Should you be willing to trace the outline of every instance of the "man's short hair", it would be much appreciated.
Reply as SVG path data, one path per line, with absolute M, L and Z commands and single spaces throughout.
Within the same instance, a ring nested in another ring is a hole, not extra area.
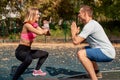
M 93 11 L 92 7 L 91 7 L 87 5 L 82 5 L 81 4 L 80 9 L 82 9 L 82 11 L 87 12 L 90 17 L 92 17 L 93 13 Z

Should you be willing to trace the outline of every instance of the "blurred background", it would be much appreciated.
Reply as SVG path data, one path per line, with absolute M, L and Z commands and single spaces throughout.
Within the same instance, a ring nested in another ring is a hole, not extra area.
M 42 66 L 43 70 L 47 71 L 48 73 L 49 74 L 45 77 L 48 78 L 64 78 L 79 74 L 84 71 L 84 70 L 81 64 L 78 60 L 76 56 L 76 54 L 77 48 L 68 44 L 63 44 L 62 47 L 59 43 L 65 42 L 65 43 L 70 42 L 72 42 L 71 38 L 70 27 L 72 21 L 76 21 L 78 26 L 82 29 L 83 25 L 79 22 L 78 17 L 77 18 L 80 5 L 85 4 L 92 6 L 94 10 L 94 19 L 100 22 L 109 38 L 112 42 L 113 43 L 120 43 L 120 0 L 0 0 L 0 43 L 8 43 L 5 45 L 1 44 L 0 47 L 0 80 L 11 80 L 11 75 L 13 75 L 15 71 L 14 68 L 16 69 L 16 67 L 21 63 L 15 58 L 14 51 L 18 44 L 13 45 L 6 42 L 18 42 L 20 38 L 20 34 L 23 24 L 24 14 L 26 10 L 29 6 L 33 6 L 38 7 L 41 13 L 41 17 L 38 23 L 41 27 L 43 25 L 42 22 L 45 19 L 49 21 L 50 30 L 51 36 L 39 36 L 34 40 L 37 42 L 44 42 L 41 45 L 36 43 L 36 45 L 33 45 L 33 49 L 34 48 L 42 49 L 49 52 L 50 54 L 48 59 L 44 65 Z M 109 79 L 117 80 L 120 79 L 120 74 L 119 76 L 120 71 L 120 44 L 119 47 L 115 47 L 117 55 L 115 60 L 109 63 L 99 63 L 99 65 L 102 71 L 110 71 L 119 72 L 119 73 L 112 74 L 107 76 L 105 75 L 106 80 L 109 76 Z M 33 78 L 35 78 L 31 75 L 31 71 L 36 63 L 36 61 L 34 62 L 22 76 L 20 80 L 23 80 L 28 77 Z M 59 42 L 56 44 L 57 46 L 50 44 L 44 44 L 45 43 L 51 43 L 54 42 Z M 48 48 L 45 46 L 49 46 Z
M 82 30 L 83 24 L 80 23 L 77 17 L 80 5 L 82 4 L 86 4 L 92 6 L 94 10 L 94 19 L 100 22 L 111 41 L 116 42 L 120 42 L 120 5 L 120 0 L 0 0 L 0 38 L 0 42 L 15 42 L 19 41 L 19 37 L 21 29 L 22 29 L 24 14 L 25 10 L 30 6 L 34 6 L 39 8 L 40 12 L 42 13 L 41 17 L 39 21 L 39 25 L 42 26 L 42 20 L 46 19 L 47 20 L 49 21 L 51 36 L 41 36 L 37 37 L 35 41 L 39 41 L 52 42 L 67 42 L 71 41 L 70 26 L 70 25 L 72 21 L 76 21 L 78 26 L 80 26 Z M 44 39 L 46 40 L 43 40 Z

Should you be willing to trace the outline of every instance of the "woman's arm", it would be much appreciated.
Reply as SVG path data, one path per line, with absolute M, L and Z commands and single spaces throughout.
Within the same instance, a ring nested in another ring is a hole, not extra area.
M 39 27 L 35 28 L 30 24 L 26 23 L 24 26 L 26 29 L 38 35 L 42 35 L 47 33 L 48 30 L 46 29 L 42 29 Z

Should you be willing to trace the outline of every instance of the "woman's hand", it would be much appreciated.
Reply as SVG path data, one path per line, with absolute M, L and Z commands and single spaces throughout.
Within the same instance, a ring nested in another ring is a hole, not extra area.
M 48 33 L 49 29 L 45 28 L 43 28 L 44 34 L 46 35 Z

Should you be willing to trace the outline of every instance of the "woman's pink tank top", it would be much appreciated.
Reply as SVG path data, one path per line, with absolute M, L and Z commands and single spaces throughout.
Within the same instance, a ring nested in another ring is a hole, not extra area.
M 36 34 L 32 32 L 27 32 L 29 33 L 21 33 L 21 38 L 26 40 L 33 41 L 33 40 L 36 36 Z M 38 26 L 38 23 L 31 23 L 33 24 L 29 23 L 30 24 L 35 28 L 39 27 Z M 26 23 L 28 23 L 27 21 Z

